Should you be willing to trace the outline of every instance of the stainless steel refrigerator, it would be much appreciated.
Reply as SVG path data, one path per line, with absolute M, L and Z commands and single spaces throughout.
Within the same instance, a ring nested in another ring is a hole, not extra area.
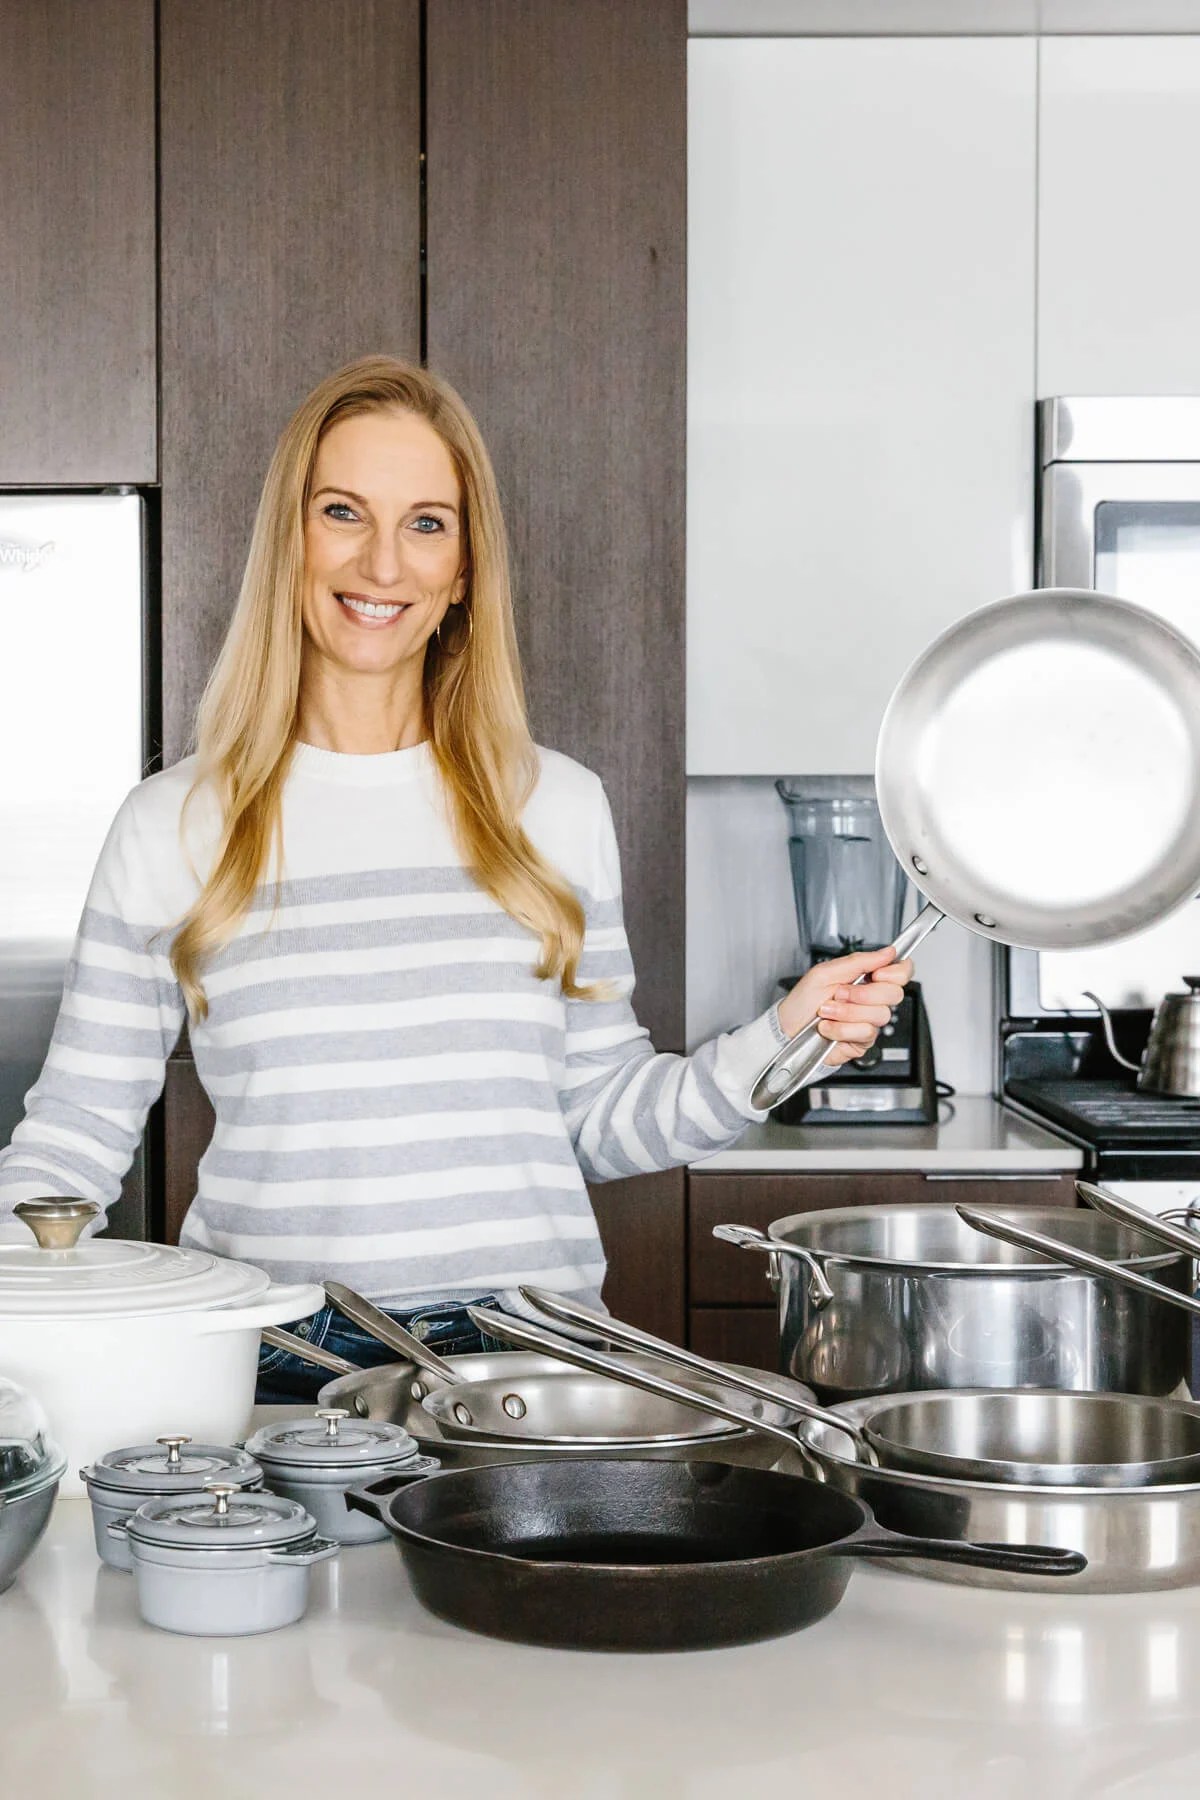
M 149 742 L 151 659 L 147 656 L 147 512 L 143 497 L 127 489 L 92 492 L 0 492 L 0 1144 L 6 1144 L 23 1113 L 24 1096 L 40 1071 L 60 1001 L 65 968 L 96 860 L 116 809 L 145 771 Z M 147 1160 L 144 1148 L 128 1176 L 120 1204 L 109 1213 L 109 1228 L 121 1236 L 147 1235 Z

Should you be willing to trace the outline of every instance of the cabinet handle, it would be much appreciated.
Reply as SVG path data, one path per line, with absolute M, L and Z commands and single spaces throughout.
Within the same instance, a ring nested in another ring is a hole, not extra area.
M 1000 1173 L 981 1171 L 961 1171 L 943 1173 L 923 1172 L 923 1179 L 930 1182 L 961 1182 L 965 1181 L 988 1182 L 1048 1182 L 1057 1183 L 1068 1178 L 1065 1174 L 1028 1172 Z

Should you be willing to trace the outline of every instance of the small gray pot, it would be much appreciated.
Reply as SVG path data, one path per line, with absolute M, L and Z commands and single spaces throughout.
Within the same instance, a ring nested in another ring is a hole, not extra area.
M 263 1471 L 250 1455 L 235 1447 L 193 1443 L 184 1435 L 158 1437 L 155 1444 L 125 1447 L 105 1453 L 92 1465 L 79 1471 L 91 1503 L 95 1546 L 103 1563 L 129 1573 L 133 1566 L 127 1536 L 108 1531 L 110 1526 L 127 1520 L 137 1508 L 150 1499 L 197 1492 L 210 1480 L 230 1482 L 247 1491 L 262 1487 Z
M 297 1504 L 262 1491 L 242 1493 L 230 1483 L 213 1482 L 205 1491 L 148 1500 L 125 1521 L 112 1524 L 108 1531 L 129 1544 L 140 1614 L 148 1624 L 176 1633 L 205 1636 L 249 1635 L 278 1629 L 302 1618 L 308 1602 L 310 1566 L 337 1554 L 337 1544 L 316 1534 L 314 1519 Z
M 312 1515 L 320 1532 L 344 1545 L 376 1541 L 388 1536 L 386 1527 L 375 1517 L 346 1508 L 346 1490 L 386 1475 L 413 1482 L 439 1469 L 438 1459 L 420 1454 L 416 1441 L 404 1428 L 384 1421 L 352 1419 L 347 1409 L 319 1408 L 313 1421 L 288 1421 L 263 1427 L 247 1441 L 246 1451 L 260 1464 L 270 1491 L 296 1502 Z

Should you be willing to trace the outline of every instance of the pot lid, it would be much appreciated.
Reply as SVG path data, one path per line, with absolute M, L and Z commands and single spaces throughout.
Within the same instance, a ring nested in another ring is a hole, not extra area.
M 142 1542 L 207 1550 L 218 1548 L 242 1550 L 294 1542 L 315 1533 L 315 1519 L 297 1503 L 263 1491 L 245 1492 L 230 1481 L 206 1482 L 202 1490 L 147 1499 L 127 1520 L 127 1535 Z
M 352 1419 L 347 1409 L 319 1408 L 312 1420 L 290 1420 L 265 1426 L 247 1440 L 247 1451 L 266 1465 L 296 1467 L 358 1467 L 369 1464 L 407 1462 L 421 1455 L 418 1443 L 403 1427 L 375 1419 Z
M 105 1453 L 89 1468 L 80 1472 L 87 1484 L 125 1492 L 139 1492 L 146 1496 L 198 1491 L 208 1480 L 227 1481 L 247 1488 L 262 1480 L 262 1469 L 247 1452 L 232 1446 L 193 1444 L 188 1436 L 160 1436 L 154 1444 L 127 1447 Z
M 36 1242 L 0 1245 L 0 1318 L 131 1316 L 211 1309 L 254 1300 L 270 1287 L 270 1276 L 256 1267 L 193 1249 L 124 1240 L 94 1239 L 78 1245 L 75 1240 L 101 1209 L 93 1202 L 68 1199 L 46 1199 L 19 1203 L 13 1210 L 33 1232 Z
M 58 1480 L 65 1470 L 65 1457 L 49 1433 L 48 1423 L 40 1405 L 23 1387 L 8 1378 L 0 1377 L 0 1504 L 34 1492 Z

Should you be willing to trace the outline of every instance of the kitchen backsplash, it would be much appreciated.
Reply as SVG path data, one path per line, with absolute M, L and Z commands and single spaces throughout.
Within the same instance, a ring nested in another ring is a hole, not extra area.
M 799 942 L 789 864 L 786 814 L 770 777 L 693 777 L 687 786 L 686 1023 L 688 1049 L 764 1010 L 776 997 L 777 979 L 799 970 Z M 995 1019 L 993 945 L 947 921 L 920 948 L 917 961 L 934 1044 L 937 1075 L 966 1095 L 992 1092 Z M 811 791 L 871 791 L 870 778 L 821 778 L 804 782 Z M 913 895 L 906 918 L 916 909 Z

